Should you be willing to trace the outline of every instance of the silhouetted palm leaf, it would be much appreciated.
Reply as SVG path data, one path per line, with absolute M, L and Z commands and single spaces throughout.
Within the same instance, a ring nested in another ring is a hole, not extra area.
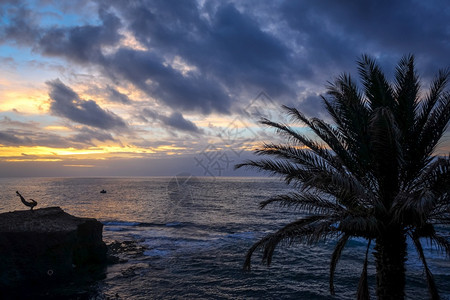
M 440 299 L 440 297 L 435 283 L 434 278 L 429 268 L 424 254 L 423 249 L 418 237 L 414 235 L 410 235 L 413 241 L 420 258 L 424 267 L 427 281 L 428 289 L 430 294 L 430 298 L 434 300 Z
M 345 247 L 346 244 L 350 237 L 350 235 L 344 234 L 338 241 L 333 251 L 330 263 L 330 275 L 329 284 L 330 292 L 333 296 L 335 294 L 334 285 L 334 276 L 337 264 L 340 258 L 342 251 Z
M 369 241 L 366 250 L 364 264 L 363 263 L 363 268 L 360 279 L 358 284 L 357 295 L 357 299 L 360 300 L 369 300 L 370 298 L 370 292 L 369 294 L 367 267 L 368 269 L 368 255 L 370 247 L 371 241 L 370 239 Z

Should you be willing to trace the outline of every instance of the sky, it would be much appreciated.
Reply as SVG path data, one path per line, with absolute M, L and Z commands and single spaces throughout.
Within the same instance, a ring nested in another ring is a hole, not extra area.
M 417 68 L 425 88 L 438 70 L 450 66 L 450 7 L 446 1 L 321 1 L 256 1 L 162 0 L 158 1 L 84 0 L 75 1 L 45 0 L 26 1 L 14 0 L 0 0 L 0 177 L 33 176 L 175 176 L 181 174 L 204 176 L 250 176 L 255 174 L 244 170 L 234 171 L 233 166 L 252 156 L 251 151 L 264 142 L 277 140 L 274 132 L 257 123 L 261 116 L 284 122 L 280 105 L 294 106 L 307 115 L 327 118 L 320 98 L 326 91 L 326 84 L 344 72 L 356 74 L 356 61 L 365 53 L 376 58 L 388 76 L 392 76 L 396 64 L 403 55 L 415 54 Z M 450 150 L 449 135 L 447 132 L 437 152 L 447 154 Z

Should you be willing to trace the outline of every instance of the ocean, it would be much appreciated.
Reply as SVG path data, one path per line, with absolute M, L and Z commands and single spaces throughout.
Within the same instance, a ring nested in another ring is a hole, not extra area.
M 276 206 L 259 209 L 259 202 L 273 195 L 286 192 L 290 189 L 282 182 L 273 178 L 240 178 L 176 176 L 172 177 L 88 178 L 0 178 L 0 212 L 26 209 L 15 194 L 16 189 L 27 198 L 32 198 L 39 202 L 37 208 L 59 206 L 67 212 L 76 216 L 96 218 L 104 224 L 103 238 L 106 244 L 123 250 L 118 252 L 121 262 L 107 267 L 99 280 L 82 285 L 70 284 L 45 290 L 29 291 L 30 299 L 253 299 L 354 299 L 363 264 L 366 242 L 362 239 L 350 240 L 337 267 L 335 278 L 336 296 L 330 296 L 328 285 L 330 256 L 336 241 L 331 239 L 312 246 L 306 245 L 295 245 L 277 248 L 271 267 L 261 264 L 261 253 L 255 253 L 251 272 L 241 270 L 245 255 L 250 246 L 263 236 L 300 217 L 301 213 Z M 425 276 L 422 266 L 411 243 L 408 248 L 406 295 L 408 299 L 428 299 Z M 426 243 L 424 247 L 430 266 L 443 299 L 450 299 L 450 260 Z M 375 294 L 375 277 L 374 260 L 372 255 L 369 261 L 369 281 L 371 293 Z M 443 227 L 448 237 L 450 231 Z M 107 193 L 99 193 L 103 188 Z

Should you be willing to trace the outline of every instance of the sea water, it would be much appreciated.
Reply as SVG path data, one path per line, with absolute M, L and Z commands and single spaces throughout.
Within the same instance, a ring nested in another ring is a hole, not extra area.
M 106 243 L 132 243 L 142 251 L 122 254 L 120 263 L 108 266 L 105 271 L 104 277 L 86 286 L 62 287 L 44 291 L 36 291 L 32 297 L 50 298 L 87 299 L 354 299 L 367 245 L 365 239 L 354 239 L 349 242 L 336 269 L 335 284 L 336 296 L 331 296 L 329 292 L 329 261 L 336 241 L 332 239 L 313 245 L 294 245 L 277 248 L 271 267 L 261 264 L 261 252 L 254 253 L 251 272 L 244 272 L 242 266 L 247 250 L 262 237 L 301 217 L 299 212 L 273 205 L 261 210 L 258 203 L 272 196 L 291 191 L 284 183 L 272 178 L 196 178 L 188 176 L 124 178 L 0 178 L 0 212 L 26 209 L 15 194 L 16 189 L 27 198 L 32 198 L 39 202 L 37 208 L 59 206 L 69 213 L 77 216 L 96 218 L 104 224 L 103 236 Z M 414 248 L 410 243 L 408 247 L 406 298 L 415 299 L 428 299 L 424 272 Z M 443 299 L 450 299 L 450 260 L 426 243 L 424 247 L 432 271 Z M 375 271 L 371 255 L 369 262 L 369 281 L 371 293 L 375 294 Z

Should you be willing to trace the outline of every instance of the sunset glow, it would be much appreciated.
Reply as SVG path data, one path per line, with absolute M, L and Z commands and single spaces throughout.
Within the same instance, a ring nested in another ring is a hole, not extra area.
M 130 5 L 126 2 L 103 3 L 93 0 L 72 3 L 32 0 L 1 3 L 0 52 L 0 163 L 1 175 L 7 177 L 10 164 L 33 162 L 56 162 L 77 168 L 96 169 L 90 160 L 106 162 L 129 159 L 130 167 L 142 159 L 142 165 L 168 157 L 180 158 L 173 166 L 179 172 L 204 173 L 193 158 L 216 151 L 217 157 L 228 155 L 236 162 L 250 155 L 251 151 L 274 136 L 272 132 L 257 122 L 262 117 L 289 123 L 281 114 L 280 105 L 296 106 L 308 116 L 324 117 L 324 109 L 320 97 L 325 91 L 326 82 L 342 72 L 355 72 L 354 62 L 361 53 L 375 54 L 383 65 L 392 65 L 405 53 L 415 53 L 424 82 L 428 83 L 437 70 L 449 65 L 446 12 L 424 4 L 416 3 L 423 14 L 420 18 L 407 9 L 400 9 L 409 20 L 407 33 L 393 30 L 397 17 L 392 7 L 373 11 L 374 16 L 383 16 L 384 24 L 365 23 L 346 14 L 334 3 L 326 12 L 311 2 L 306 10 L 301 4 L 286 2 L 275 4 L 253 3 L 251 7 L 232 1 L 211 6 L 207 1 L 186 1 L 180 10 L 172 10 L 160 3 Z M 448 132 L 435 153 L 444 154 L 450 151 Z M 434 21 L 436 25 L 421 26 L 424 19 Z M 403 37 L 408 36 L 408 44 L 398 43 Z M 357 4 L 349 10 L 359 11 Z M 229 163 L 229 175 L 234 171 Z M 301 124 L 290 124 L 301 129 Z M 370 30 L 374 25 L 379 31 Z M 318 15 L 323 22 L 317 23 Z

